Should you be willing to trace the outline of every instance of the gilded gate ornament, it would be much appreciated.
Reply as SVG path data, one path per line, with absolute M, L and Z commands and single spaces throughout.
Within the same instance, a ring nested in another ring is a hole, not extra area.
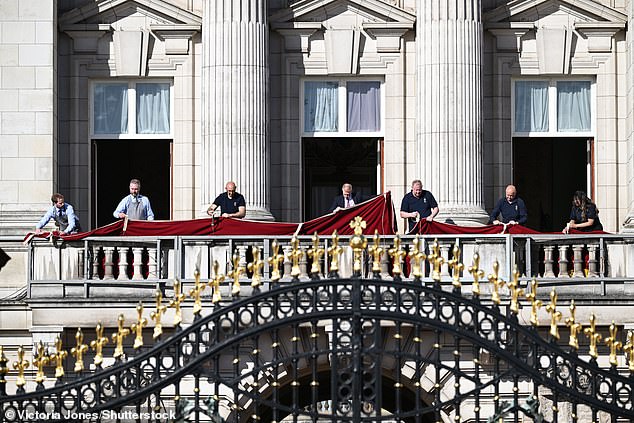
M 44 373 L 44 366 L 49 363 L 49 358 L 46 352 L 46 348 L 41 340 L 37 345 L 36 352 L 37 350 L 36 356 L 33 361 L 33 363 L 37 368 L 35 379 L 35 383 L 42 384 L 46 377 Z
M 116 333 L 112 334 L 112 340 L 115 345 L 115 349 L 113 355 L 114 358 L 118 360 L 122 359 L 124 355 L 123 342 L 125 338 L 130 334 L 130 330 L 124 327 L 125 322 L 124 315 L 120 314 L 118 317 L 118 329 Z
M 373 239 L 373 245 L 368 247 L 368 251 L 372 259 L 372 272 L 375 278 L 377 278 L 380 276 L 381 268 L 381 258 L 385 250 L 381 246 L 381 241 L 379 235 L 378 230 L 376 230 Z
M 194 299 L 194 303 L 192 312 L 196 318 L 200 317 L 200 314 L 202 310 L 202 304 L 201 295 L 207 285 L 201 283 L 200 278 L 200 273 L 197 268 L 194 273 L 195 282 L 194 284 L 194 288 L 190 289 L 189 296 Z
M 542 301 L 537 299 L 537 292 L 538 284 L 537 279 L 533 278 L 530 283 L 531 287 L 530 292 L 526 294 L 526 298 L 531 304 L 531 311 L 530 322 L 534 328 L 539 325 L 538 314 L 538 310 L 543 306 Z
M 591 325 L 583 330 L 584 334 L 588 337 L 590 342 L 589 347 L 589 354 L 593 359 L 597 359 L 598 355 L 597 344 L 601 341 L 602 337 L 601 334 L 597 333 L 596 328 L 596 317 L 594 313 L 591 313 L 589 321 Z
M 505 287 L 506 283 L 499 275 L 500 266 L 498 261 L 496 259 L 493 264 L 493 273 L 488 276 L 488 280 L 492 285 L 492 290 L 491 299 L 494 304 L 499 305 L 501 302 L 501 298 L 499 292 L 500 288 Z
M 605 344 L 609 347 L 610 351 L 609 356 L 609 361 L 612 366 L 617 366 L 618 364 L 617 354 L 618 350 L 622 349 L 622 342 L 618 341 L 617 335 L 618 329 L 613 320 L 609 328 L 610 336 L 604 339 Z
M 104 327 L 101 322 L 98 322 L 96 329 L 96 339 L 90 342 L 90 346 L 93 351 L 95 351 L 95 354 L 93 362 L 97 368 L 100 368 L 103 362 L 103 348 L 108 342 L 108 338 L 103 335 L 104 331 Z
M 430 248 L 430 254 L 426 257 L 432 267 L 432 277 L 433 281 L 439 283 L 441 280 L 441 267 L 445 261 L 441 254 L 439 244 L 437 239 L 435 239 L 432 244 Z
M 524 290 L 521 288 L 519 288 L 519 282 L 520 272 L 515 264 L 511 280 L 508 284 L 509 291 L 511 298 L 509 308 L 511 312 L 517 315 L 521 307 L 519 300 L 519 298 L 524 296 Z
M 253 261 L 247 265 L 248 271 L 252 272 L 252 278 L 251 286 L 254 290 L 258 290 L 261 284 L 261 273 L 264 266 L 264 261 L 260 257 L 261 252 L 259 247 L 255 246 L 252 249 Z
M 363 253 L 367 245 L 367 241 L 363 235 L 363 231 L 367 226 L 366 222 L 359 216 L 358 216 L 348 224 L 353 229 L 354 233 L 349 242 L 350 246 L 353 251 L 353 273 L 360 276 L 362 268 L 362 261 Z
M 570 313 L 570 317 L 565 320 L 565 324 L 570 328 L 570 336 L 568 345 L 575 350 L 579 349 L 578 337 L 582 330 L 583 326 L 579 323 L 575 321 L 576 310 L 576 306 L 573 299 L 569 306 Z
M 336 230 L 334 230 L 331 237 L 332 237 L 331 247 L 328 248 L 328 254 L 331 259 L 329 269 L 329 275 L 334 277 L 338 276 L 340 255 L 342 254 L 343 248 L 339 246 L 339 239 L 338 234 Z
M 455 244 L 452 251 L 452 259 L 448 261 L 448 265 L 452 270 L 452 284 L 454 288 L 459 289 L 461 286 L 461 282 L 460 280 L 462 271 L 464 270 L 464 263 L 460 262 L 461 250 L 457 243 Z
M 153 339 L 155 340 L 160 338 L 163 332 L 162 327 L 162 315 L 167 311 L 167 306 L 162 305 L 162 292 L 157 289 L 155 293 L 156 309 L 150 313 L 150 317 L 154 322 Z
M 84 354 L 88 351 L 88 345 L 83 343 L 84 336 L 81 328 L 78 328 L 75 336 L 76 342 L 76 346 L 71 349 L 71 354 L 75 357 L 76 361 L 75 362 L 74 371 L 78 373 L 82 372 L 85 368 L 83 358 Z
M 212 290 L 212 299 L 211 297 L 212 304 L 216 304 L 222 300 L 220 289 L 220 284 L 225 280 L 225 276 L 218 271 L 220 267 L 218 261 L 215 260 L 213 265 L 214 271 L 214 276 L 209 283 Z
M 553 287 L 550 294 L 550 303 L 544 309 L 551 315 L 550 329 L 549 333 L 554 339 L 559 340 L 560 338 L 558 327 L 558 323 L 562 318 L 562 313 L 556 310 L 557 302 L 557 293 Z
M 325 249 L 320 247 L 318 234 L 319 233 L 315 232 L 312 239 L 312 248 L 308 249 L 306 253 L 308 257 L 312 258 L 311 270 L 310 271 L 311 278 L 318 279 L 321 272 L 321 267 L 320 262 L 321 258 L 325 253 Z
M 268 262 L 271 267 L 270 279 L 271 283 L 277 283 L 281 278 L 280 266 L 283 262 L 284 258 L 284 255 L 279 253 L 280 246 L 277 240 L 273 240 L 271 247 L 272 251 L 272 256 L 268 258 Z
M 233 279 L 232 289 L 231 292 L 233 297 L 238 297 L 240 294 L 241 285 L 240 287 L 240 278 L 243 273 L 245 269 L 240 266 L 240 258 L 238 254 L 233 254 L 233 267 L 232 271 L 227 274 L 227 276 Z
M 290 243 L 291 247 L 291 251 L 288 254 L 288 259 L 292 262 L 291 273 L 291 277 L 297 280 L 301 273 L 299 263 L 301 259 L 304 255 L 304 253 L 301 248 L 299 243 L 299 239 L 294 235 L 291 239 Z
M 64 366 L 63 368 L 64 361 L 68 354 L 67 351 L 63 350 L 61 337 L 57 336 L 55 342 L 55 352 L 49 356 L 50 361 L 55 367 L 55 376 L 59 383 L 61 378 L 64 376 Z
M 634 374 L 634 332 L 628 330 L 627 338 L 627 342 L 623 349 L 627 356 L 628 368 L 631 374 Z
M 179 280 L 175 280 L 173 285 L 174 297 L 169 303 L 169 307 L 175 309 L 174 326 L 178 327 L 182 321 L 182 314 L 181 303 L 185 300 L 186 296 L 181 292 L 181 284 Z
M 13 368 L 19 372 L 16 379 L 16 385 L 18 388 L 18 392 L 23 391 L 23 388 L 26 383 L 26 378 L 25 380 L 24 371 L 30 366 L 30 362 L 24 358 L 25 353 L 24 349 L 22 345 L 19 345 L 17 352 L 17 360 L 13 364 Z
M 138 317 L 136 322 L 131 325 L 131 332 L 135 333 L 135 340 L 133 346 L 134 349 L 137 349 L 144 345 L 143 336 L 143 329 L 148 323 L 147 319 L 143 317 L 143 312 L 144 308 L 142 303 L 140 301 L 136 308 Z
M 479 297 L 480 293 L 480 280 L 485 277 L 485 271 L 479 268 L 480 260 L 480 255 L 476 252 L 473 257 L 472 265 L 468 269 L 469 273 L 471 273 L 473 278 L 472 288 L 472 292 L 475 297 Z
M 394 242 L 393 247 L 388 249 L 388 254 L 392 259 L 392 272 L 394 279 L 400 279 L 402 272 L 402 262 L 407 254 L 401 247 L 401 241 L 400 236 L 396 235 L 393 242 Z

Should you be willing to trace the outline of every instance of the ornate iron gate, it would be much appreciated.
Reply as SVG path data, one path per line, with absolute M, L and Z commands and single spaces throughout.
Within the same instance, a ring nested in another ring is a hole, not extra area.
M 514 311 L 515 301 L 500 306 L 463 293 L 458 285 L 451 292 L 434 283 L 339 278 L 283 284 L 220 308 L 126 362 L 44 389 L 41 380 L 36 391 L 7 395 L 3 382 L 0 394 L 0 422 L 34 421 L 103 420 L 110 417 L 133 416 L 132 421 L 217 420 L 219 408 L 229 421 L 410 421 L 414 422 L 483 421 L 493 416 L 515 421 L 529 416 L 536 421 L 599 421 L 601 412 L 611 416 L 612 421 L 634 419 L 632 379 L 619 374 L 614 367 L 601 369 L 593 358 L 589 363 L 579 358 L 574 348 L 568 351 L 540 335 L 535 327 L 520 325 Z

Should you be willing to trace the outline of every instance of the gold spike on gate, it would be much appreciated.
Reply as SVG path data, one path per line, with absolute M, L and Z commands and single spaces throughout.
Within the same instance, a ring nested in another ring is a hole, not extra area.
M 101 322 L 98 322 L 95 330 L 96 332 L 96 339 L 90 342 L 90 346 L 93 351 L 95 351 L 95 354 L 93 362 L 97 368 L 101 367 L 103 360 L 103 348 L 108 342 L 108 338 L 103 335 L 104 331 L 104 327 Z
M 83 343 L 84 336 L 81 328 L 78 328 L 75 336 L 76 342 L 76 346 L 71 349 L 71 353 L 75 358 L 76 360 L 74 368 L 74 371 L 78 373 L 82 372 L 84 369 L 84 364 L 83 357 L 85 353 L 86 353 L 88 349 L 88 345 Z

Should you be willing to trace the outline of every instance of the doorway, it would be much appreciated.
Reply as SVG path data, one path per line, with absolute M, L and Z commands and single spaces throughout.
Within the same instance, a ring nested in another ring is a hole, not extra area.
M 323 215 L 327 213 L 335 197 L 341 194 L 341 186 L 346 182 L 351 183 L 354 191 L 364 198 L 368 198 L 377 194 L 378 176 L 380 165 L 379 139 L 375 138 L 303 138 L 304 201 L 304 220 L 309 220 Z
M 153 211 L 157 220 L 169 220 L 171 215 L 171 140 L 94 140 L 92 144 L 92 162 L 93 170 L 92 187 L 93 191 L 92 202 L 92 222 L 96 222 L 96 227 L 111 223 L 116 220 L 113 213 L 119 201 L 129 193 L 129 181 L 134 178 L 141 180 L 141 193 L 150 199 Z
M 528 219 L 527 226 L 543 232 L 560 232 L 569 219 L 572 197 L 575 191 L 580 190 L 586 191 L 589 184 L 588 175 L 592 175 L 591 162 L 592 141 L 585 138 L 513 138 L 513 178 L 518 191 L 518 196 L 525 201 L 528 212 Z

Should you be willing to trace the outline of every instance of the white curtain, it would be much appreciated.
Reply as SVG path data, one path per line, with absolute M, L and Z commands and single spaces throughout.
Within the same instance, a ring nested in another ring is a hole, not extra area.
M 380 83 L 376 81 L 363 81 L 359 82 L 347 82 L 347 131 L 358 131 L 375 132 L 380 130 Z
M 142 134 L 164 134 L 170 132 L 170 84 L 146 83 L 140 83 L 136 85 L 137 125 L 137 133 Z
M 558 131 L 568 132 L 591 131 L 591 106 L 590 91 L 591 85 L 589 81 L 566 81 L 557 83 L 558 111 Z
M 95 134 L 122 134 L 128 132 L 128 98 L 127 94 L 128 84 L 96 84 L 94 87 L 94 106 L 93 125 Z
M 306 81 L 304 87 L 304 132 L 337 132 L 338 111 L 337 94 L 338 82 L 316 81 Z
M 515 132 L 547 132 L 549 127 L 548 112 L 548 82 L 544 81 L 515 81 Z

